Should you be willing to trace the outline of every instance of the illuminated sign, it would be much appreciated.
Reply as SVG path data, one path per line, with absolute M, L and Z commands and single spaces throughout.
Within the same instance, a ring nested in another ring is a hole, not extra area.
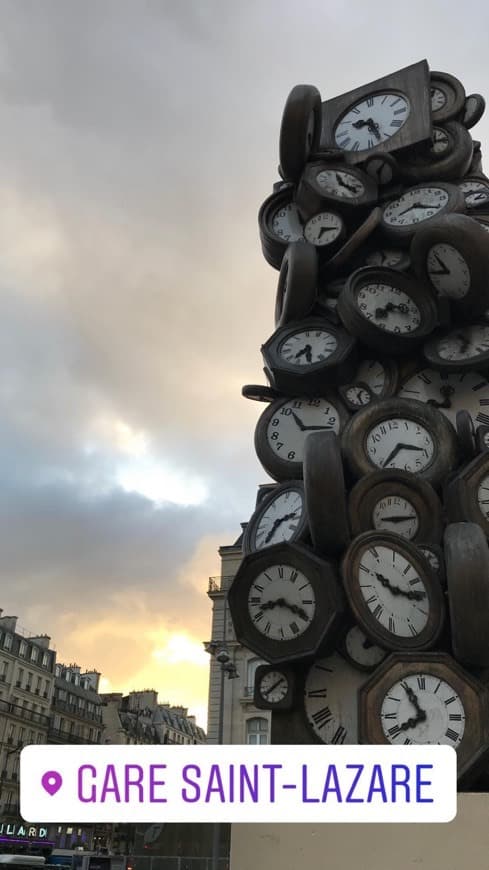
M 46 827 L 28 825 L 0 824 L 0 836 L 9 837 L 16 837 L 42 839 L 47 838 L 48 830 Z

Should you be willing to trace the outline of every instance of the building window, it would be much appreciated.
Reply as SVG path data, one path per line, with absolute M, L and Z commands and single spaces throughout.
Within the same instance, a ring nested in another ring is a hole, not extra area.
M 48 653 L 44 653 L 42 659 L 42 665 L 43 667 L 47 667 L 49 662 L 49 658 Z
M 4 649 L 10 650 L 12 646 L 12 635 L 8 634 L 5 634 L 3 645 Z
M 258 658 L 252 658 L 247 661 L 247 674 L 245 692 L 245 696 L 248 697 L 253 698 L 254 690 L 255 676 L 258 665 L 266 664 L 263 660 Z
M 27 650 L 27 644 L 23 639 L 20 643 L 19 651 L 19 655 L 25 657 Z
M 246 721 L 246 742 L 249 744 L 268 744 L 268 723 L 267 719 L 260 717 L 254 717 Z
M 3 661 L 1 666 L 2 668 L 1 675 L 3 679 L 7 679 L 8 669 L 8 662 L 4 661 Z
M 39 651 L 37 647 L 36 646 L 32 646 L 31 651 L 31 661 L 37 662 L 39 655 Z

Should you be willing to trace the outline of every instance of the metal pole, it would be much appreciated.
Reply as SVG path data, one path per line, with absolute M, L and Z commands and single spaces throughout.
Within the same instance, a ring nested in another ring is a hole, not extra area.
M 222 745 L 223 741 L 224 711 L 224 682 L 225 674 L 224 665 L 221 664 L 219 703 L 218 732 L 218 737 L 217 741 L 218 745 Z M 220 822 L 216 821 L 213 825 L 212 850 L 212 855 L 211 870 L 218 870 L 219 866 L 220 848 Z

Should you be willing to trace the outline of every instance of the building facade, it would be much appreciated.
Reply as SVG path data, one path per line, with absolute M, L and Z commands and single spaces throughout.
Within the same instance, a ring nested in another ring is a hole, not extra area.
M 233 545 L 219 547 L 219 553 L 221 560 L 221 576 L 209 578 L 208 595 L 212 603 L 211 639 L 204 644 L 208 650 L 217 650 L 220 643 L 224 644 L 238 675 L 235 679 L 222 678 L 221 667 L 215 656 L 211 654 L 210 665 L 208 708 L 207 743 L 218 743 L 220 710 L 222 700 L 222 744 L 263 744 L 270 743 L 271 715 L 268 711 L 258 710 L 253 704 L 254 677 L 258 665 L 266 663 L 237 642 L 227 602 L 227 593 L 243 557 L 242 556 L 242 533 Z

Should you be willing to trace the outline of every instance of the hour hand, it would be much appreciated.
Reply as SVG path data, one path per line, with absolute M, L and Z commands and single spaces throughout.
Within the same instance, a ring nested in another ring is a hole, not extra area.
M 299 428 L 302 431 L 306 430 L 305 429 L 304 425 L 298 415 L 294 412 L 292 412 L 291 415 Z

